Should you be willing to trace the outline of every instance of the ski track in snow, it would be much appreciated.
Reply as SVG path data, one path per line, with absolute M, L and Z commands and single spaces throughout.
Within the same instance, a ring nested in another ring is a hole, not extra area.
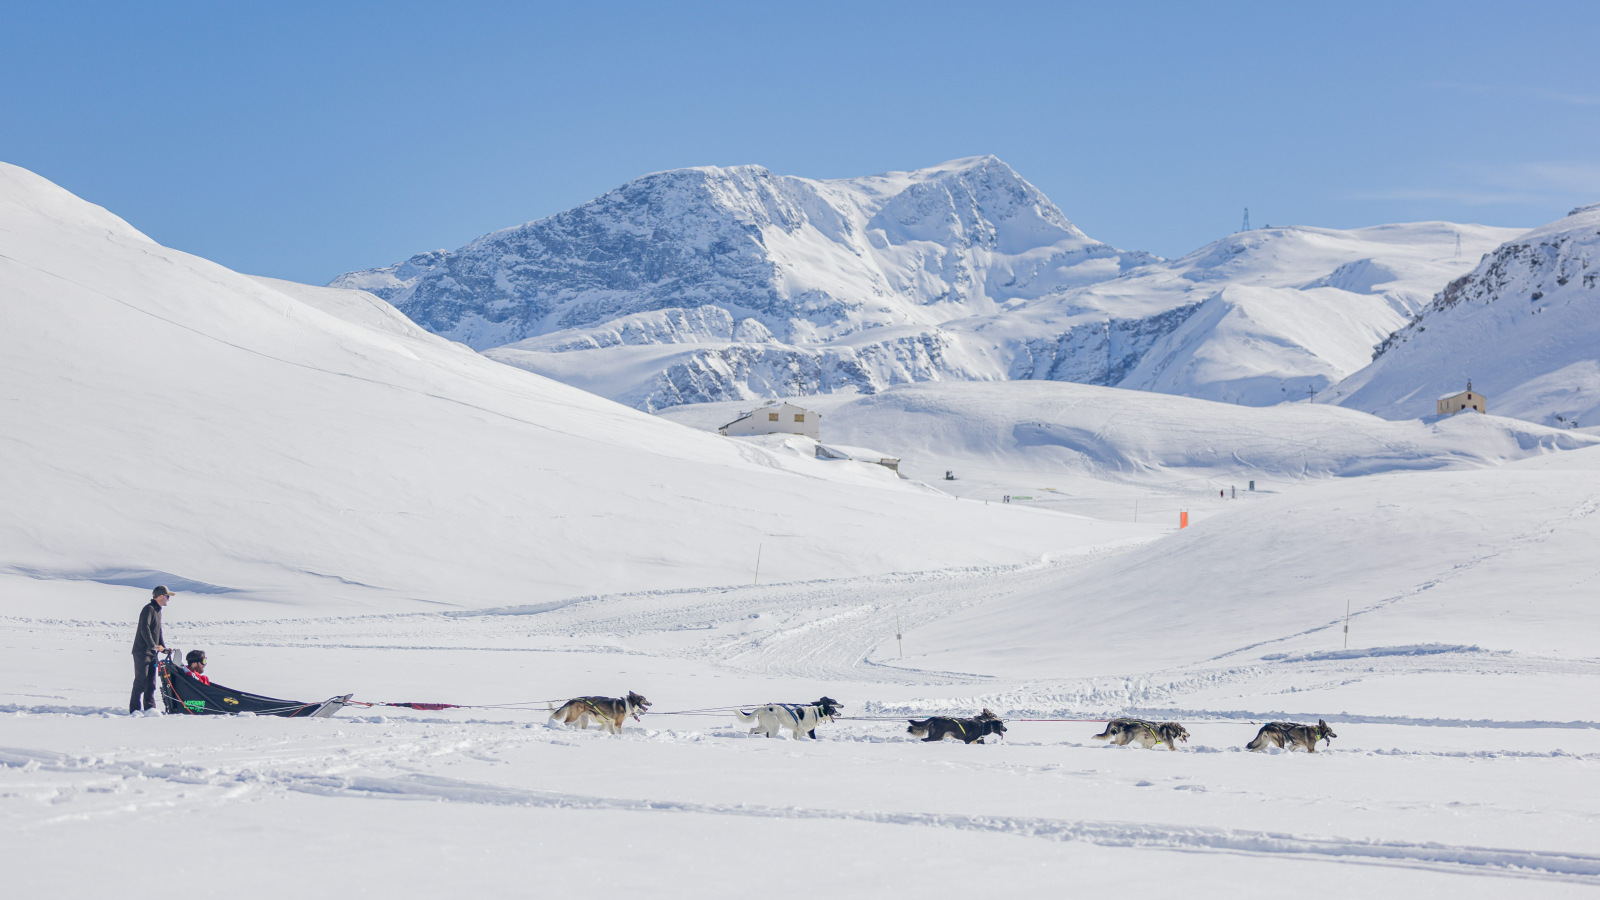
M 1215 828 L 1180 828 L 1155 824 L 1075 821 L 1043 818 L 910 813 L 878 813 L 862 811 L 788 808 L 588 797 L 548 792 L 517 790 L 426 776 L 397 779 L 359 777 L 314 779 L 294 785 L 292 789 L 321 794 L 392 796 L 406 798 L 575 809 L 674 812 L 761 817 L 849 820 L 867 823 L 976 830 L 1061 841 L 1079 841 L 1106 846 L 1153 849 L 1335 857 L 1345 861 L 1377 862 L 1447 869 L 1470 866 L 1480 872 L 1532 878 L 1545 877 L 1600 885 L 1600 856 L 1400 842 L 1327 838 Z
M 1041 563 L 823 581 L 611 595 L 506 610 L 224 622 L 184 622 L 176 615 L 167 627 L 174 645 L 532 652 L 594 652 L 677 657 L 712 662 L 740 672 L 889 684 L 982 683 L 988 676 L 903 668 L 875 663 L 868 657 L 898 626 L 908 631 L 972 606 L 1010 595 L 1119 552 L 1121 548 L 1103 548 Z M 120 641 L 125 623 L 0 617 L 0 624 L 18 628 L 52 628 Z M 675 633 L 691 638 L 702 630 L 707 636 L 679 646 L 640 651 L 607 640 Z M 405 643 L 409 635 L 426 636 L 426 643 Z
M 1035 816 L 950 814 L 592 796 L 459 779 L 415 771 L 416 766 L 458 759 L 501 764 L 496 751 L 531 742 L 567 747 L 606 740 L 698 742 L 718 737 L 738 738 L 740 733 L 663 732 L 631 729 L 620 738 L 542 728 L 475 730 L 461 721 L 435 732 L 417 722 L 372 717 L 318 728 L 313 747 L 284 746 L 298 740 L 266 739 L 253 744 L 194 745 L 153 753 L 114 751 L 103 757 L 0 747 L 0 765 L 26 777 L 9 783 L 5 796 L 45 803 L 60 811 L 36 826 L 101 817 L 131 815 L 150 808 L 210 806 L 254 801 L 291 792 L 346 799 L 386 799 L 603 811 L 849 821 L 878 825 L 952 829 L 1124 848 L 1251 855 L 1277 855 L 1600 885 L 1600 855 L 1375 839 L 1148 822 L 1078 820 Z M 1021 766 L 976 758 L 955 763 L 960 768 L 1021 777 L 1053 772 L 1056 767 Z M 343 727 L 361 729 L 363 725 L 387 728 L 382 742 L 346 737 Z M 907 764 L 949 768 L 950 760 L 908 759 Z M 205 762 L 172 762 L 140 758 L 147 754 L 167 759 L 204 757 Z M 752 749 L 771 747 L 767 741 L 748 741 Z M 1205 785 L 1179 785 L 1175 789 L 1206 790 Z M 1398 752 L 1376 756 L 1412 756 Z

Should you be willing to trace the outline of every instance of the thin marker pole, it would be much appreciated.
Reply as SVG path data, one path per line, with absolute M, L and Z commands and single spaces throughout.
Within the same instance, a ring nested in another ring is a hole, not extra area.
M 755 568 L 755 575 L 753 585 L 758 585 L 759 581 L 759 569 L 761 557 L 762 544 L 758 542 L 758 553 Z
M 1347 611 L 1344 626 L 1344 648 L 1348 650 L 1349 621 L 1350 611 L 1350 601 L 1347 597 Z
M 898 613 L 896 618 L 897 626 L 897 644 L 899 647 L 899 657 L 903 659 L 903 648 L 902 635 L 899 616 Z

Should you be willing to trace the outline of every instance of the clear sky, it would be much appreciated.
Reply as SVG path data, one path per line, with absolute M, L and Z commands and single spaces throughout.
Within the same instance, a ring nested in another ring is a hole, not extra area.
M 35 3 L 0 4 L 0 159 L 35 171 L 120 215 L 159 241 L 244 271 L 321 284 L 343 271 L 381 265 L 569 208 L 646 172 L 691 165 L 761 164 L 781 174 L 844 178 L 993 152 L 1037 185 L 1092 237 L 1176 257 L 1237 228 L 1245 205 L 1254 222 L 1342 227 L 1431 219 L 1533 227 L 1600 198 L 1600 3 L 997 3 L 681 4 Z

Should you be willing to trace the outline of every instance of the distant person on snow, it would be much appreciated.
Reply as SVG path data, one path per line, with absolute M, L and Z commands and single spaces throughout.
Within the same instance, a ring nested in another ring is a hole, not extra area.
M 165 650 L 162 626 L 162 610 L 170 600 L 172 594 L 165 585 L 154 587 L 152 598 L 140 613 L 132 650 L 135 675 L 130 702 L 130 714 L 138 714 L 145 710 L 155 709 L 153 669 L 159 653 Z
M 210 685 L 210 678 L 204 674 L 206 666 L 206 658 L 204 652 L 200 650 L 190 650 L 186 656 L 187 669 L 190 675 L 203 684 Z

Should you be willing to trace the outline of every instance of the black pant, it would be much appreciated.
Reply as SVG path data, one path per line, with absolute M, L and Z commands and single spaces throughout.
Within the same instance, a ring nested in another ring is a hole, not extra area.
M 133 656 L 135 673 L 130 703 L 130 712 L 138 712 L 142 709 L 153 709 L 156 705 L 152 676 L 155 659 L 147 660 L 140 656 Z

